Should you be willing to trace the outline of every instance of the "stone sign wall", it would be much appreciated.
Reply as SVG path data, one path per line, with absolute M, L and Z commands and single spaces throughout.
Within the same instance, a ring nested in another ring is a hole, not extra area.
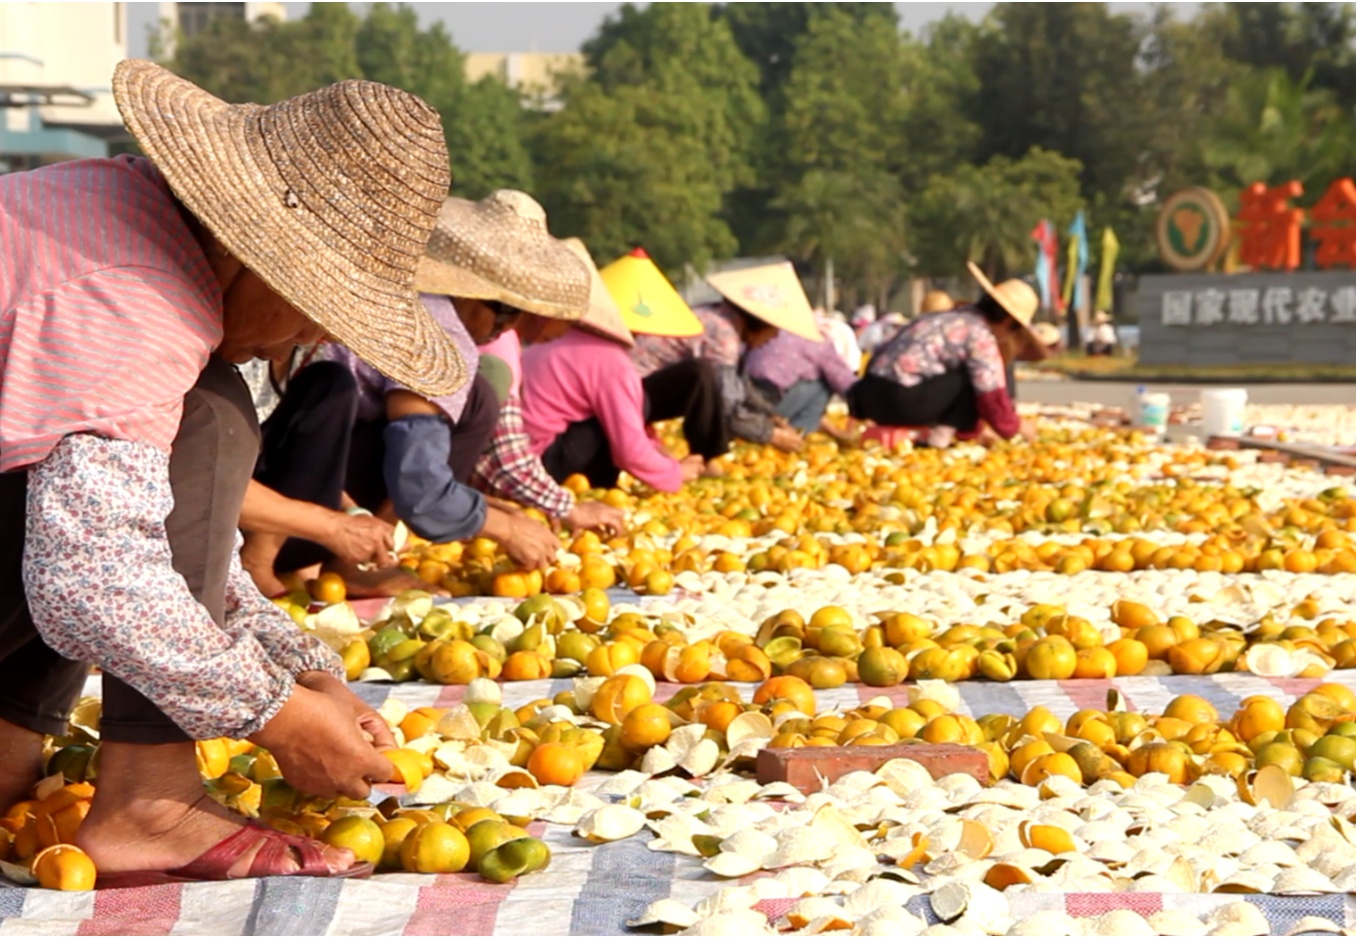
M 1129 302 L 1138 317 L 1140 328 L 1139 360 L 1145 364 L 1224 365 L 1239 363 L 1273 363 L 1356 364 L 1356 271 L 1324 271 L 1310 272 L 1241 274 L 1182 274 L 1141 276 Z

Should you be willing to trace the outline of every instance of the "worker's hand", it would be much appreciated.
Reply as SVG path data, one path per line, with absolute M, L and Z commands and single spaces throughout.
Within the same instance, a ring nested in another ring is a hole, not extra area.
M 680 461 L 681 476 L 684 484 L 694 481 L 702 475 L 707 465 L 703 457 L 697 454 L 690 454 Z
M 353 564 L 374 564 L 380 566 L 389 566 L 395 562 L 394 549 L 394 526 L 383 520 L 367 514 L 352 515 L 342 512 L 331 512 L 329 531 L 321 543 L 332 552 L 338 560 Z
M 1019 431 L 1019 435 L 1024 438 L 1027 442 L 1033 442 L 1037 439 L 1038 433 L 1037 426 L 1034 420 L 1030 418 L 1022 418 L 1020 422 Z
M 775 427 L 769 442 L 775 447 L 786 452 L 798 452 L 802 448 L 804 443 L 802 435 L 793 429 L 786 427 Z
M 376 748 L 371 720 L 362 721 L 353 703 L 330 689 L 317 691 L 298 683 L 280 710 L 250 741 L 267 749 L 277 762 L 284 778 L 295 788 L 306 793 L 327 798 L 342 796 L 357 799 L 367 799 L 373 783 L 389 781 L 393 773 L 392 764 Z
M 598 501 L 578 501 L 566 517 L 565 521 L 571 529 L 576 531 L 593 530 L 609 536 L 616 535 L 623 530 L 625 519 L 624 513 L 619 509 Z
M 507 538 L 501 542 L 501 546 L 518 567 L 525 570 L 543 569 L 555 560 L 560 544 L 558 537 L 549 527 L 523 515 L 508 516 L 510 532 Z

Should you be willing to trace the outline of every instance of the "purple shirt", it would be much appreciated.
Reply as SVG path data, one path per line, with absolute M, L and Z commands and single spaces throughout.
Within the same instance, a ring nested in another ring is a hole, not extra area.
M 477 370 L 479 355 L 477 348 L 448 297 L 430 294 L 420 294 L 421 299 L 425 307 L 453 341 L 471 379 L 453 394 L 430 399 L 454 423 L 461 418 Z M 372 421 L 385 418 L 387 393 L 396 390 L 410 390 L 386 377 L 345 348 L 331 345 L 330 360 L 340 362 L 350 369 L 358 385 L 359 397 L 357 415 L 358 421 Z
M 748 352 L 745 358 L 745 371 L 750 378 L 769 383 L 784 392 L 799 381 L 822 381 L 838 394 L 843 394 L 856 382 L 857 377 L 848 367 L 830 341 L 825 339 L 815 342 L 782 329 L 772 340 Z

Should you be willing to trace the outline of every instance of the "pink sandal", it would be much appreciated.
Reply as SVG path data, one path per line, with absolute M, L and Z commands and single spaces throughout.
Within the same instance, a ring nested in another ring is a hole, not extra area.
M 95 889 L 116 889 L 189 882 L 230 880 L 229 869 L 253 847 L 259 847 L 246 877 L 252 878 L 283 876 L 350 878 L 367 878 L 373 874 L 373 866 L 369 863 L 357 864 L 345 871 L 331 873 L 324 861 L 320 842 L 287 834 L 257 823 L 251 822 L 223 840 L 188 864 L 171 871 L 135 871 L 99 874 Z M 294 849 L 299 853 L 301 865 L 298 870 L 287 870 L 284 865 L 292 859 L 290 852 Z

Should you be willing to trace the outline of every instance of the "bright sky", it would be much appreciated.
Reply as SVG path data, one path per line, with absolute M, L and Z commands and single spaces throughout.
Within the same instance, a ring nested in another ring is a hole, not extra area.
M 460 2 L 452 3 L 413 3 L 422 23 L 442 20 L 458 46 L 466 51 L 487 52 L 530 51 L 555 52 L 575 51 L 593 33 L 606 16 L 620 7 L 621 3 L 597 2 Z M 986 2 L 895 2 L 903 27 L 914 32 L 952 11 L 978 21 L 994 4 Z M 147 29 L 155 24 L 158 14 L 158 3 L 130 3 L 129 30 L 132 56 L 145 55 Z M 1147 11 L 1154 3 L 1111 3 L 1113 9 Z M 301 17 L 309 3 L 287 3 L 290 16 Z M 1188 17 L 1199 3 L 1168 3 Z M 364 9 L 368 4 L 351 4 Z

